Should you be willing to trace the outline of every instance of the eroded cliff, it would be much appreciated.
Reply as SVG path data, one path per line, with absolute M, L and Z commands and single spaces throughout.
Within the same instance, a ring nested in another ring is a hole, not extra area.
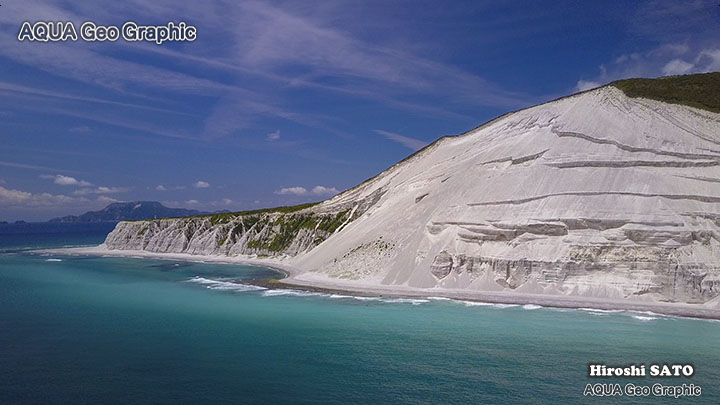
M 610 85 L 500 117 L 459 137 L 445 137 L 364 183 L 318 205 L 294 212 L 237 215 L 222 223 L 209 217 L 121 223 L 106 241 L 110 248 L 205 254 L 291 255 L 290 263 L 303 271 L 292 278 L 304 282 L 496 291 L 703 303 L 720 296 L 720 114 L 692 107 L 633 97 Z

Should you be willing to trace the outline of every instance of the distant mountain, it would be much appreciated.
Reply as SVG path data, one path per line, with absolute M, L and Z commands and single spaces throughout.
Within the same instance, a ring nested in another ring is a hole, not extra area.
M 101 210 L 87 212 L 79 216 L 71 215 L 52 219 L 48 222 L 75 223 L 102 222 L 115 222 L 125 220 L 135 220 L 189 216 L 206 214 L 207 213 L 195 210 L 179 208 L 168 208 L 159 202 L 153 201 L 135 201 L 131 202 L 123 202 L 113 203 Z

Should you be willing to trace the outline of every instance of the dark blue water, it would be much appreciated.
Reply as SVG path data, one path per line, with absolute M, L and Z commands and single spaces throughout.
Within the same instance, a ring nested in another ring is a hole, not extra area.
M 588 362 L 615 364 L 662 362 L 691 362 L 696 366 L 695 376 L 689 379 L 634 379 L 640 385 L 693 383 L 703 387 L 703 397 L 678 400 L 684 403 L 720 403 L 720 323 L 640 314 L 620 314 L 525 307 L 473 306 L 463 302 L 428 300 L 375 300 L 291 291 L 263 290 L 231 282 L 278 276 L 272 270 L 254 267 L 153 260 L 35 255 L 15 249 L 29 245 L 70 245 L 101 242 L 104 235 L 69 231 L 62 236 L 18 234 L 14 237 L 3 236 L 6 253 L 0 254 L 0 403 L 88 403 L 109 402 L 176 403 L 220 402 L 239 403 L 516 403 L 639 402 L 627 397 L 602 400 L 582 397 L 586 382 L 631 381 L 587 379 Z
M 36 249 L 43 248 L 56 248 L 97 244 L 102 243 L 109 232 L 113 230 L 115 226 L 114 222 L 100 223 L 73 224 L 65 223 L 20 223 L 0 224 L 0 252 Z

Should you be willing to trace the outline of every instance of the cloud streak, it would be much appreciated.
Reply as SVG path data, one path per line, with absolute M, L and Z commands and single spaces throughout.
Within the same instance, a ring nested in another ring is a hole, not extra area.
M 375 130 L 375 132 L 394 142 L 398 143 L 414 151 L 416 151 L 426 146 L 428 142 L 405 136 L 395 133 L 387 131 L 381 130 Z

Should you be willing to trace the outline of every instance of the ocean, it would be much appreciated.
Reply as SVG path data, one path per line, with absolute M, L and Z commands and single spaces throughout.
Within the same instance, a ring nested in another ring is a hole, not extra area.
M 0 403 L 375 403 L 522 403 L 545 404 L 599 402 L 583 395 L 589 383 L 645 386 L 693 384 L 702 388 L 701 396 L 681 399 L 683 403 L 720 403 L 720 322 L 666 317 L 648 313 L 632 313 L 483 304 L 439 299 L 395 299 L 261 289 L 248 281 L 280 276 L 274 270 L 258 267 L 147 259 L 45 255 L 35 253 L 37 248 L 100 244 L 111 226 L 37 225 L 0 230 Z M 593 362 L 609 365 L 693 364 L 693 377 L 659 378 L 589 378 L 587 365 Z M 675 398 L 649 396 L 633 397 L 624 395 L 607 400 L 616 403 L 677 403 Z

